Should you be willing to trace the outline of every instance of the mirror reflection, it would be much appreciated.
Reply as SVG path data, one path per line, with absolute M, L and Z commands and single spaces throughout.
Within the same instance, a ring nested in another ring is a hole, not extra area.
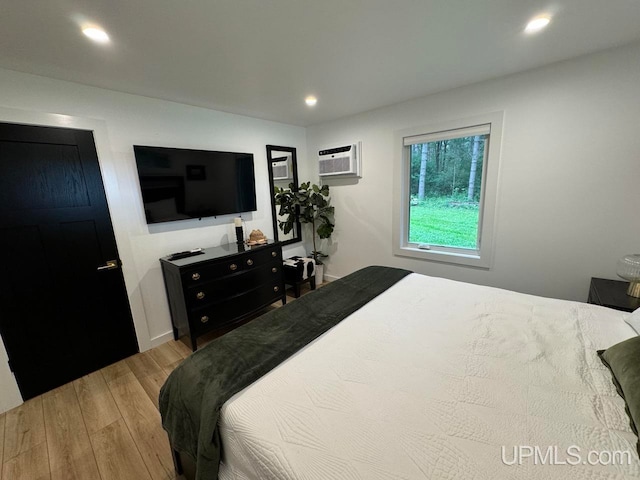
M 271 197 L 274 238 L 277 241 L 281 241 L 284 245 L 301 241 L 301 228 L 299 222 L 295 222 L 291 231 L 285 234 L 279 227 L 279 221 L 283 221 L 287 215 L 283 216 L 279 216 L 280 207 L 275 204 L 274 193 L 274 187 L 287 188 L 292 184 L 297 188 L 298 184 L 297 165 L 296 149 L 292 147 L 287 147 L 271 145 L 267 145 L 267 159 L 269 166 L 269 176 Z

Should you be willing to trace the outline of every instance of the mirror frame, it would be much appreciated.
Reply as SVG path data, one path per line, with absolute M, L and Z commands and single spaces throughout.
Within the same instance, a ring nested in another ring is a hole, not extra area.
M 274 241 L 279 241 L 279 234 L 280 230 L 278 225 L 277 216 L 277 206 L 275 203 L 274 186 L 274 182 L 272 166 L 272 152 L 276 151 L 291 152 L 292 168 L 292 172 L 294 188 L 293 191 L 297 191 L 299 183 L 298 177 L 296 148 L 290 147 L 271 145 L 266 145 L 271 204 L 272 208 L 272 217 L 274 236 Z M 303 241 L 302 240 L 301 223 L 297 220 L 294 225 L 295 234 L 293 238 L 281 241 L 281 245 L 287 245 Z

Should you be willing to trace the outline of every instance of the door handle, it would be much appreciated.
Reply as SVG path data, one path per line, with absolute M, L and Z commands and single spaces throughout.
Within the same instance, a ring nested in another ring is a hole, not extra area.
M 97 271 L 110 270 L 116 269 L 119 267 L 118 262 L 117 260 L 108 260 L 105 265 L 104 265 L 97 267 Z

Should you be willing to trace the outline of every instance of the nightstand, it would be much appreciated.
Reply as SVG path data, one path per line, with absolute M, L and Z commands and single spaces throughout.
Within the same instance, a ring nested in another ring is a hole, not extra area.
M 631 312 L 640 307 L 640 298 L 632 297 L 626 294 L 629 283 L 622 281 L 597 278 L 592 278 L 591 281 L 588 299 L 587 303 L 599 305 L 627 312 Z

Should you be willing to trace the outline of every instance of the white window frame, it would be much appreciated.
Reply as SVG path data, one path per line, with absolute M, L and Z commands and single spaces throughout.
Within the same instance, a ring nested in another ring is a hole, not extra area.
M 490 269 L 493 263 L 495 228 L 497 208 L 499 170 L 504 112 L 494 112 L 469 118 L 450 121 L 432 125 L 401 130 L 395 133 L 395 151 L 393 201 L 393 255 L 463 265 L 486 269 Z M 418 244 L 408 242 L 410 203 L 410 142 L 418 143 L 417 138 L 426 142 L 452 138 L 451 131 L 460 130 L 465 137 L 467 131 L 483 125 L 489 125 L 488 148 L 486 152 L 486 161 L 483 166 L 479 215 L 478 242 L 478 249 L 467 249 L 430 245 L 426 248 L 418 248 Z

